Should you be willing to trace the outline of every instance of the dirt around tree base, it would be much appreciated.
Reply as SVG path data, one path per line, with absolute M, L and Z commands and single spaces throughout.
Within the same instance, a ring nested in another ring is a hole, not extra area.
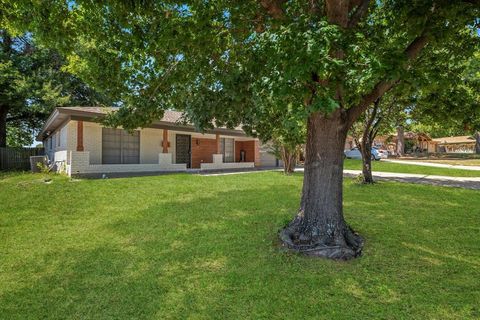
M 298 252 L 305 255 L 310 256 L 325 258 L 336 260 L 349 260 L 361 256 L 364 243 L 363 239 L 361 236 L 348 226 L 344 230 L 344 231 L 334 236 L 325 236 L 321 237 L 305 236 L 305 233 L 300 231 L 302 229 L 296 218 L 286 227 L 279 232 L 280 239 L 284 247 L 291 251 Z

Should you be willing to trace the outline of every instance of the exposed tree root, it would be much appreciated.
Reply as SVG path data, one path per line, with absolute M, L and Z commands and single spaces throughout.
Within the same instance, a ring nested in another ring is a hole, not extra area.
M 327 232 L 321 232 L 317 229 L 308 228 L 308 231 L 302 226 L 301 219 L 297 216 L 288 226 L 281 230 L 279 235 L 283 245 L 290 250 L 311 256 L 321 257 L 336 260 L 349 260 L 360 256 L 362 252 L 364 242 L 362 237 L 355 232 L 348 226 L 344 227 L 339 230 L 335 228 Z

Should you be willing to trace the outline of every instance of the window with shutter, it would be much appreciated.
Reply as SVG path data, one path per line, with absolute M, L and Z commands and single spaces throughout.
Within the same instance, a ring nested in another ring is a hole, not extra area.
M 139 164 L 140 152 L 140 136 L 139 131 L 135 131 L 131 134 L 124 130 L 108 128 L 102 128 L 102 164 Z

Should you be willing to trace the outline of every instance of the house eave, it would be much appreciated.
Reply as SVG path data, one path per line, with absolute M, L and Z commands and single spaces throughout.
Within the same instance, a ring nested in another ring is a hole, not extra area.
M 91 122 L 98 122 L 107 115 L 105 113 L 93 112 L 86 112 L 78 110 L 74 110 L 66 108 L 58 107 L 52 113 L 47 120 L 45 124 L 36 138 L 37 141 L 42 141 L 49 136 L 49 133 L 55 131 L 58 127 L 61 124 L 68 120 L 73 120 Z M 177 123 L 162 121 L 156 121 L 145 127 L 148 128 L 165 129 L 170 130 L 190 132 L 201 132 L 196 130 L 194 126 Z M 218 128 L 212 128 L 200 133 L 217 134 L 242 137 L 247 137 L 244 131 L 236 129 Z

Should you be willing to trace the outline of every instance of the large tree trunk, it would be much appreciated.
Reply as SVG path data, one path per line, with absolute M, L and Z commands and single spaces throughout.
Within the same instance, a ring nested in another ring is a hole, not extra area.
M 359 256 L 363 246 L 363 240 L 345 223 L 343 215 L 343 149 L 347 135 L 348 127 L 345 118 L 339 110 L 328 116 L 319 113 L 313 113 L 308 117 L 306 152 L 302 197 L 299 211 L 294 219 L 281 231 L 280 236 L 284 245 L 291 249 L 308 255 L 347 260 Z
M 8 108 L 1 106 L 0 107 L 0 147 L 6 147 L 7 130 L 6 125 L 6 121 L 8 110 Z
M 476 141 L 475 150 L 477 154 L 480 154 L 480 132 L 476 132 L 475 137 Z
M 360 150 L 362 155 L 362 165 L 363 183 L 369 184 L 373 184 L 374 182 L 372 172 L 372 155 L 371 151 L 372 147 L 372 142 L 369 138 L 364 136 L 364 139 L 362 139 L 361 144 Z
M 396 152 L 397 156 L 403 156 L 405 152 L 404 132 L 404 127 L 402 126 L 398 126 L 397 129 L 397 141 Z

